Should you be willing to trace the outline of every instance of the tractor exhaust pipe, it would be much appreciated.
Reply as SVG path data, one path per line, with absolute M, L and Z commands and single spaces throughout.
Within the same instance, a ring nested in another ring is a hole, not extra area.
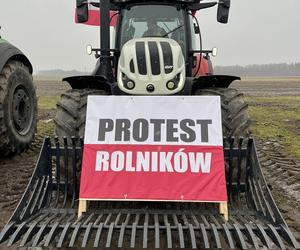
M 100 50 L 100 64 L 98 69 L 97 70 L 96 75 L 98 75 L 102 76 L 111 82 L 115 81 L 114 80 L 114 79 L 110 54 L 110 0 L 99 0 L 100 4 Z

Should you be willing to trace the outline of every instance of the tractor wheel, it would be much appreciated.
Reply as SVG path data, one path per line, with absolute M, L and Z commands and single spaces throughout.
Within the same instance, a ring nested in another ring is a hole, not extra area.
M 21 153 L 29 147 L 35 136 L 37 120 L 37 101 L 35 89 L 33 82 L 32 76 L 29 72 L 28 68 L 22 63 L 18 61 L 10 60 L 3 68 L 0 75 L 0 156 L 6 156 Z
M 250 127 L 250 119 L 247 111 L 249 106 L 244 102 L 244 97 L 242 93 L 235 89 L 231 88 L 211 88 L 209 89 L 197 89 L 194 95 L 212 96 L 211 95 L 222 97 L 221 98 L 222 119 L 223 135 L 225 137 L 236 137 L 234 138 L 244 137 L 246 138 L 250 136 L 251 132 Z
M 109 95 L 109 93 L 103 90 L 87 89 L 73 89 L 68 91 L 61 95 L 61 99 L 57 104 L 57 111 L 56 116 L 54 120 L 56 126 L 55 130 L 55 134 L 60 137 L 67 136 L 65 137 L 69 138 L 73 136 L 78 137 L 83 137 L 84 135 L 86 117 L 87 99 L 88 95 Z

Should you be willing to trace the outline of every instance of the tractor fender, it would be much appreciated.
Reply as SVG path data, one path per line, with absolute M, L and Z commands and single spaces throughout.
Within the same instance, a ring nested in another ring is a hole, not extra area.
M 22 62 L 24 65 L 28 67 L 30 74 L 32 74 L 33 70 L 33 69 L 32 65 L 27 57 L 17 48 L 9 43 L 5 42 L 1 43 L 0 44 L 0 72 L 2 69 L 9 60 L 13 60 Z
M 101 89 L 109 92 L 110 94 L 112 90 L 112 86 L 108 80 L 101 76 L 93 75 L 84 75 L 82 76 L 74 76 L 65 78 L 62 80 L 68 82 L 72 89 L 87 89 L 85 88 L 94 89 Z
M 198 89 L 209 88 L 215 87 L 216 88 L 228 88 L 233 81 L 237 80 L 241 80 L 241 78 L 236 76 L 222 75 L 208 75 L 206 76 L 201 76 L 198 78 L 193 79 L 192 84 L 192 93 L 194 93 L 194 91 Z

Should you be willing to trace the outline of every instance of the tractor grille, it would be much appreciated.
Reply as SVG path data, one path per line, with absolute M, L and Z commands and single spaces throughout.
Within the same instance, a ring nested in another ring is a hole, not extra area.
M 145 50 L 145 43 L 143 42 L 137 42 L 136 45 L 136 52 L 138 67 L 139 74 L 144 75 L 148 74 L 147 73 L 146 55 Z
M 171 47 L 168 42 L 160 42 L 151 41 L 147 42 L 136 42 L 136 56 L 139 74 L 144 75 L 150 74 L 155 75 L 161 75 L 161 64 L 165 65 L 164 66 L 164 74 L 168 74 L 173 72 L 173 56 Z M 147 57 L 147 53 L 146 51 L 147 49 L 150 56 L 150 64 L 148 67 Z M 160 56 L 159 50 L 163 51 L 162 52 L 162 56 Z M 147 68 L 151 68 L 151 72 L 148 72 Z

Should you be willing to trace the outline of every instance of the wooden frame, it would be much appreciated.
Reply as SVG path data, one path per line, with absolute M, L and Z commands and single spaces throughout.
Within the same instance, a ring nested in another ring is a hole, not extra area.
M 229 217 L 228 212 L 228 202 L 218 202 L 219 204 L 219 213 L 223 215 L 225 220 L 228 221 Z M 82 216 L 87 210 L 87 201 L 89 200 L 84 199 L 80 199 L 79 201 L 78 214 L 78 218 Z M 126 201 L 128 201 L 127 199 Z

